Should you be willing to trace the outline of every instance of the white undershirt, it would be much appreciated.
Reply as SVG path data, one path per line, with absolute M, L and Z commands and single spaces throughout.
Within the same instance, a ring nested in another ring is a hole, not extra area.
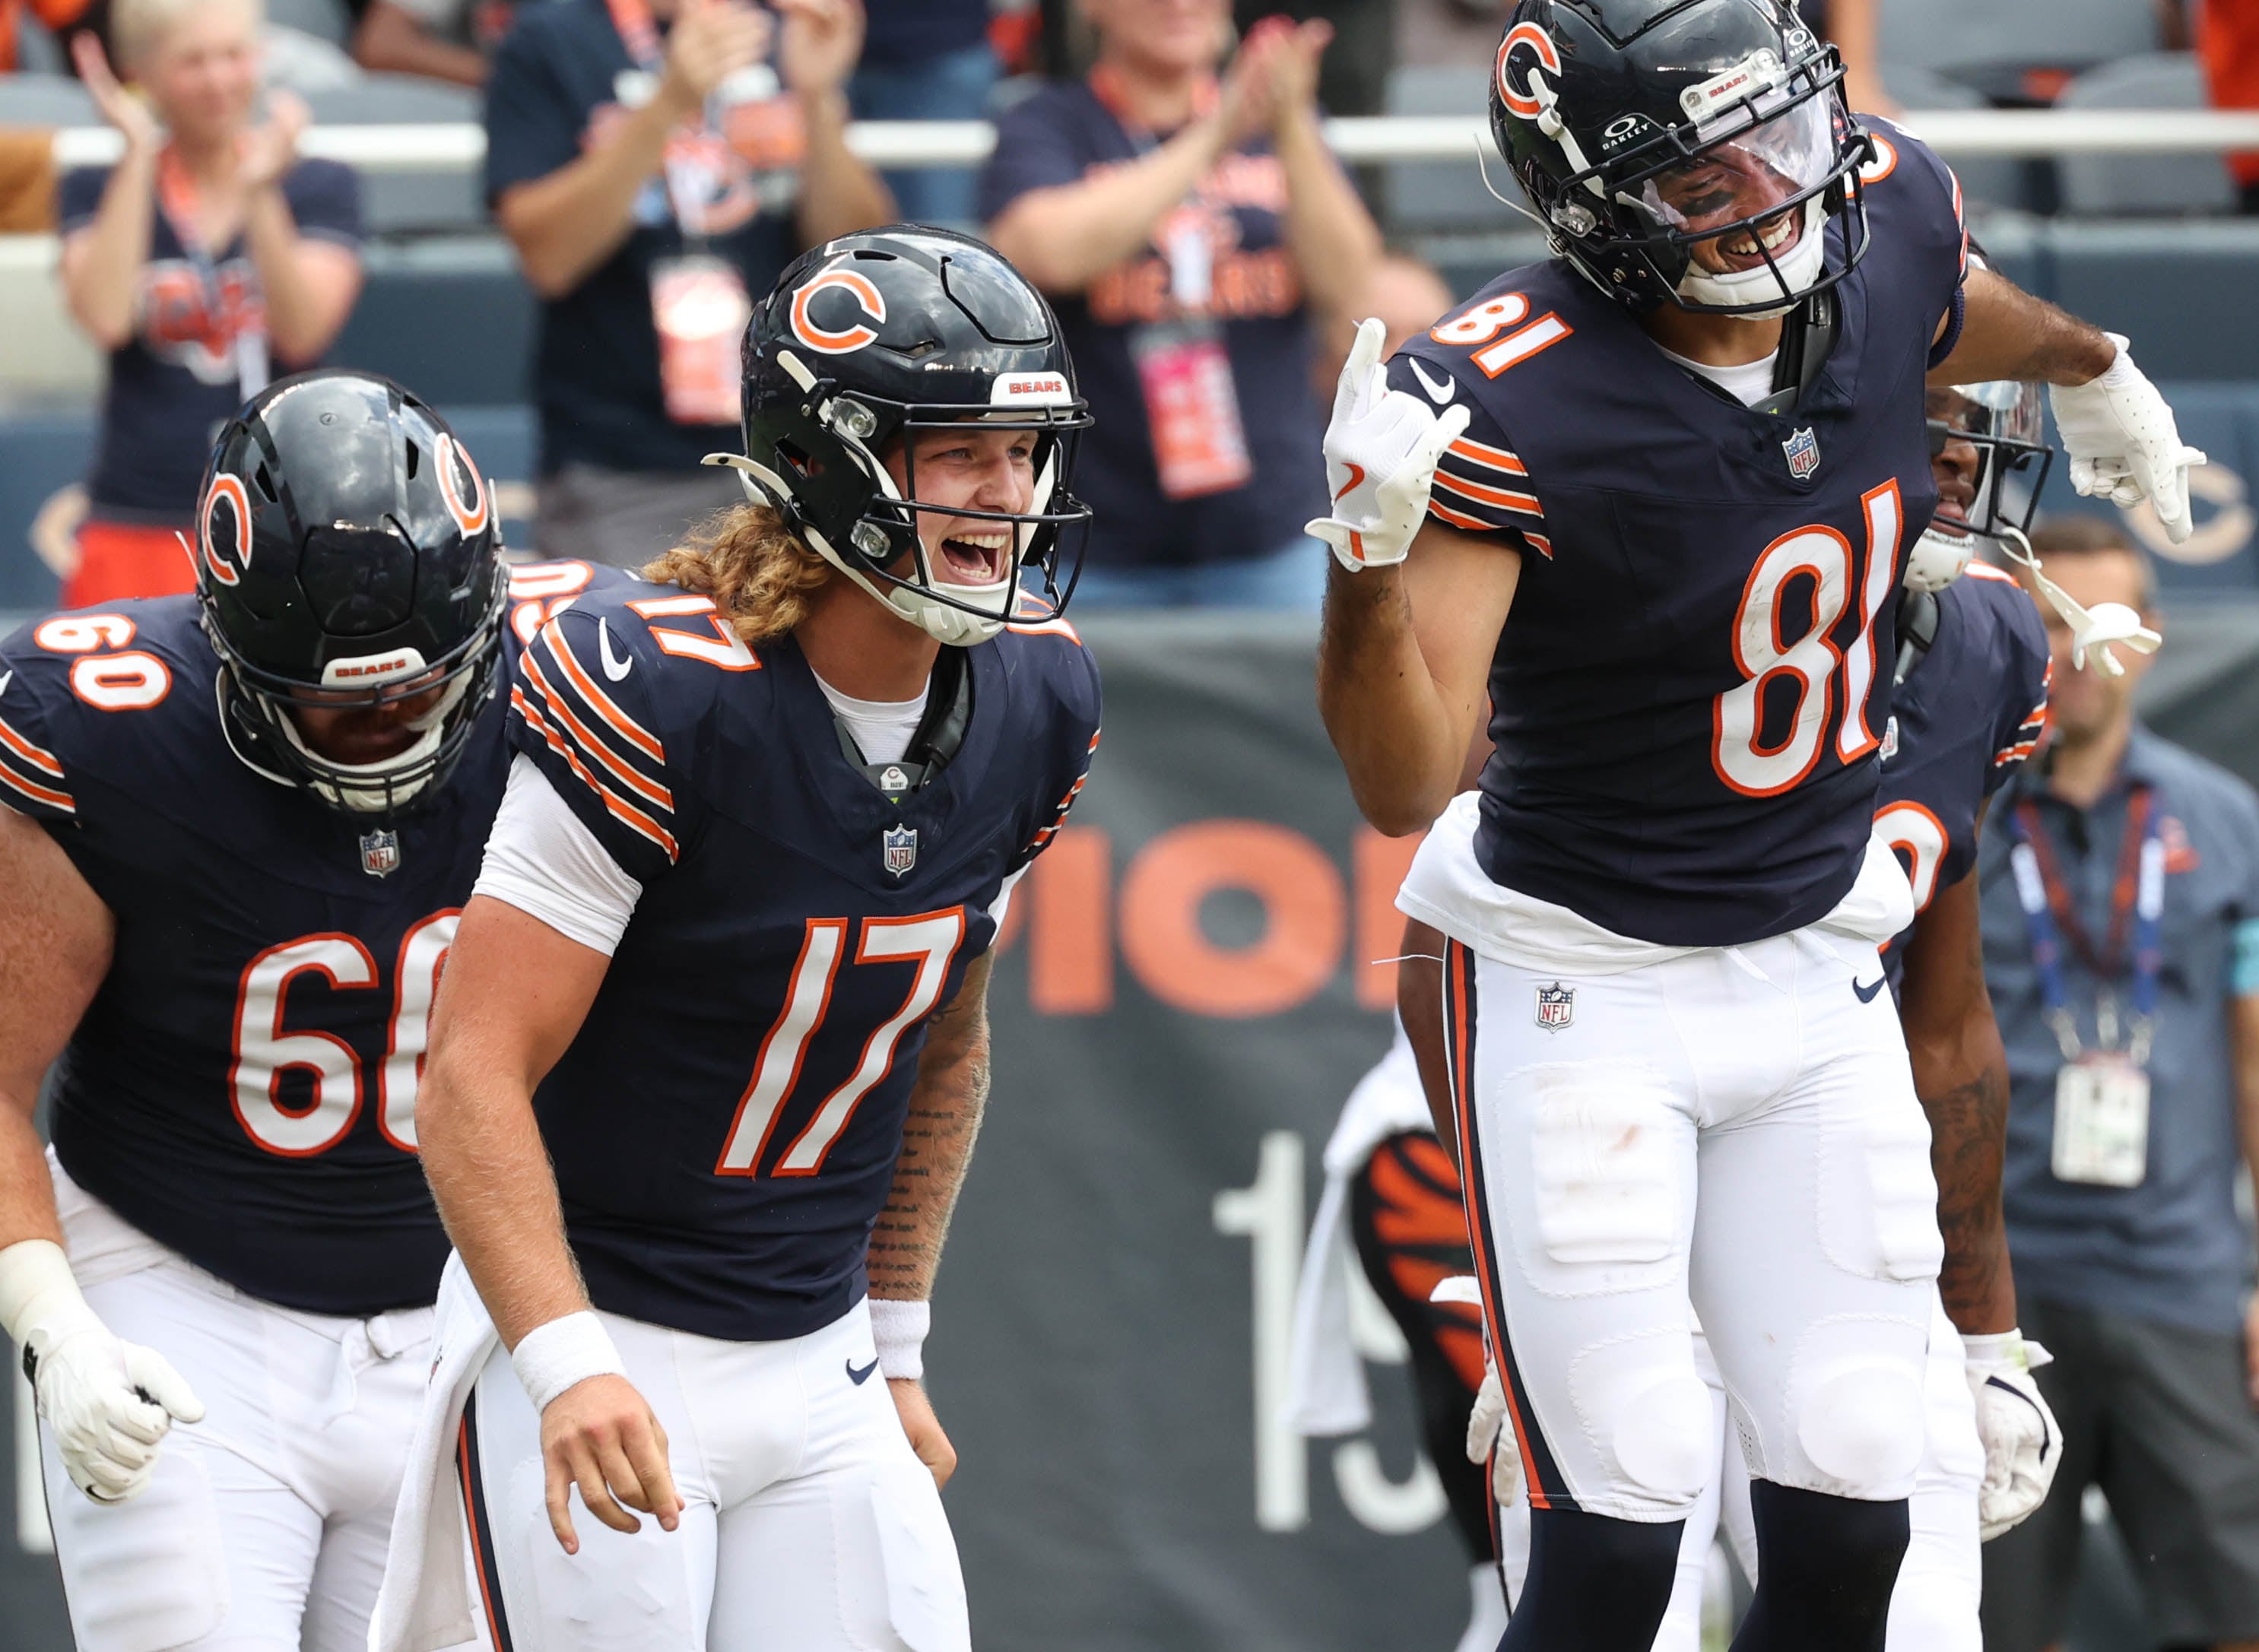
M 844 694 L 817 675 L 815 680 L 837 716 L 845 724 L 866 761 L 875 764 L 895 763 L 904 755 L 926 709 L 930 689 L 930 680 L 913 699 L 901 701 L 865 701 Z
M 1663 348 L 1663 352 L 1674 363 L 1718 386 L 1749 407 L 1753 407 L 1773 394 L 1777 352 L 1756 361 L 1721 367 L 1698 362 Z

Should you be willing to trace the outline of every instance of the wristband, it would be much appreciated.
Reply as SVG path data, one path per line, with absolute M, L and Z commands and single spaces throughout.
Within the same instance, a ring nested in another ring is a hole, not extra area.
M 920 1380 L 923 1377 L 923 1344 L 930 1329 L 930 1303 L 927 1300 L 868 1298 L 875 1356 L 885 1376 L 891 1380 Z
M 0 1249 L 0 1328 L 25 1353 L 27 1364 L 69 1335 L 102 1324 L 82 1296 L 62 1248 L 52 1241 L 33 1238 Z
M 588 1378 L 602 1375 L 625 1376 L 624 1365 L 597 1314 L 585 1309 L 544 1323 L 523 1337 L 511 1355 L 513 1367 L 538 1415 L 569 1388 Z

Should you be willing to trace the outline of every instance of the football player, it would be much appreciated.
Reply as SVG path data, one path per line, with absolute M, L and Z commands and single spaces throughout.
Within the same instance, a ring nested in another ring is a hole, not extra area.
M 987 1090 L 987 957 L 1010 892 L 1078 793 L 1098 736 L 1098 675 L 1072 629 L 1015 584 L 1028 568 L 1055 591 L 1062 533 L 1087 520 L 1067 490 L 1082 409 L 1054 317 L 1037 292 L 994 253 L 961 236 L 901 226 L 837 239 L 790 267 L 749 325 L 744 355 L 745 504 L 705 540 L 651 566 L 652 582 L 574 605 L 527 650 L 513 701 L 518 758 L 438 1006 L 421 1116 L 426 1171 L 468 1278 L 450 1272 L 423 1462 L 431 1520 L 400 1521 L 376 1644 L 438 1644 L 470 1613 L 441 1531 L 463 1531 L 494 1645 L 944 1648 L 969 1644 L 962 1582 L 937 1489 L 954 1459 L 918 1384 L 934 1271 Z
M 508 599 L 491 498 L 468 453 L 436 413 L 381 378 L 330 371 L 279 381 L 224 429 L 206 473 L 196 538 L 196 593 L 53 616 L 0 643 L 0 1323 L 23 1351 L 38 1400 L 48 1502 L 77 1645 L 86 1652 L 199 1646 L 344 1649 L 362 1645 L 423 1381 L 433 1300 L 447 1247 L 416 1159 L 415 1105 L 432 990 L 502 792 L 509 756 L 500 676 Z M 32 1108 L 53 1065 L 53 1150 L 42 1157 Z M 552 602 L 590 574 L 559 566 L 538 573 Z
M 2049 381 L 2081 488 L 2154 502 L 2170 532 L 2186 533 L 2185 449 L 2164 403 L 2114 340 L 1968 264 L 1957 186 L 1915 139 L 1849 117 L 1836 57 L 1772 0 L 1522 0 L 1501 39 L 1492 89 L 1493 129 L 1559 254 L 1507 274 L 1380 370 L 1366 329 L 1344 374 L 1327 443 L 1334 514 L 1313 527 L 1336 546 L 1320 671 L 1321 707 L 1366 816 L 1386 831 L 1415 831 L 1443 809 L 1487 693 L 1496 751 L 1479 787 L 1429 832 L 1400 902 L 1450 936 L 1445 988 L 1474 1252 L 1533 1503 L 1529 1581 L 1503 1647 L 1646 1652 L 1669 1598 L 1681 1524 L 1708 1478 L 1709 1392 L 1694 1366 L 1688 1303 L 1700 1310 L 1749 1464 L 1762 1579 L 1740 1648 L 1880 1644 L 1924 1437 L 1923 1371 L 1941 1249 L 1926 1128 L 1876 949 L 1913 918 L 1907 879 L 1872 829 L 1904 554 L 1935 508 L 1921 405 L 1926 371 L 1953 383 L 2022 376 Z

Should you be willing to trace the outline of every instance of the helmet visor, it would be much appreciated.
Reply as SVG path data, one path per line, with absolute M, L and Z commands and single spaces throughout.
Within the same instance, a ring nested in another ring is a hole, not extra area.
M 1827 184 L 1839 169 L 1831 99 L 1810 95 L 1809 89 L 1790 85 L 1761 95 L 1746 105 L 1698 125 L 1693 135 L 1699 152 L 1643 176 L 1626 199 L 1660 228 L 1682 242 L 1697 243 L 1699 259 L 1719 274 L 1758 268 L 1792 250 L 1802 235 L 1818 232 L 1804 214 L 1790 211 Z
M 2044 440 L 2042 396 L 2035 382 L 1993 381 L 1978 384 L 1930 388 L 1925 395 L 1929 452 L 1941 496 L 1937 525 L 1997 537 L 2007 527 L 2027 532 L 2053 454 Z

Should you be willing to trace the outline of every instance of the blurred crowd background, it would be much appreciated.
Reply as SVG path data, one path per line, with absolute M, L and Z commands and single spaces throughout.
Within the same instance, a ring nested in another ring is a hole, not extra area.
M 1099 513 L 1075 609 L 1200 610 L 1200 635 L 1228 637 L 1234 611 L 1315 614 L 1325 557 L 1296 525 L 1324 509 L 1319 435 L 1352 319 L 1381 315 L 1394 344 L 1504 268 L 1543 255 L 1542 238 L 1483 186 L 1474 142 L 1507 0 L 0 0 L 0 617 L 189 587 L 182 545 L 213 427 L 268 377 L 324 361 L 386 372 L 445 409 L 493 482 L 515 552 L 640 565 L 735 494 L 702 455 L 736 445 L 737 341 L 750 307 L 803 246 L 899 217 L 987 236 L 1052 297 L 1096 416 L 1077 484 Z M 2247 483 L 2259 461 L 2259 153 L 1962 154 L 1951 150 L 1988 255 L 2020 283 L 2127 335 L 2213 466 L 2195 475 L 2197 532 L 2170 546 L 2151 517 L 2073 499 L 2058 470 L 2042 509 L 2065 557 L 2106 556 L 2104 580 L 2170 617 L 2162 671 L 2184 737 L 2248 778 L 2259 773 L 2259 723 L 2248 694 L 2207 721 L 2201 676 L 2248 678 L 2259 625 L 2259 553 Z M 1941 112 L 2049 109 L 2103 119 L 2259 104 L 2258 0 L 1811 0 L 1802 9 L 1843 48 L 1853 106 L 1923 125 Z M 2248 1285 L 2248 1186 L 2223 1206 L 2259 1119 L 2259 1065 L 2237 1052 L 2180 1106 L 2206 1111 L 2194 1138 L 2220 1143 L 2182 1217 L 2210 1228 L 2106 1259 L 2151 1281 L 2160 1323 L 2187 1325 L 2197 1296 Z M 2048 1588 L 2080 1596 L 2073 1645 L 2143 1647 L 2142 1556 L 2111 1534 L 2109 1474 L 2139 1455 L 2141 1415 L 2112 1424 L 2101 1395 L 2071 1535 L 2080 1562 L 2049 1561 Z M 1328 146 L 1329 117 L 1464 117 L 1464 153 L 1344 166 Z M 985 160 L 880 169 L 859 157 L 859 123 L 983 121 L 996 132 Z M 2259 1559 L 2259 1485 L 2212 1535 Z

